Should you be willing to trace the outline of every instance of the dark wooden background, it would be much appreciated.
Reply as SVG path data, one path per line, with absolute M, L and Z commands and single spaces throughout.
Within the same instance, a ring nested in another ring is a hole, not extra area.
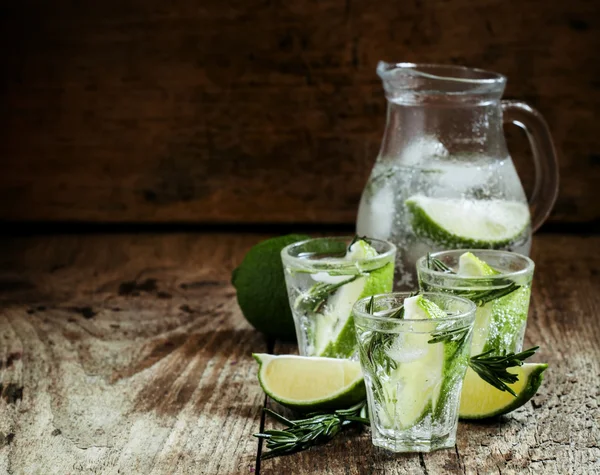
M 600 217 L 600 126 L 595 114 L 600 110 L 600 9 L 598 0 L 465 0 L 443 1 L 419 0 L 369 2 L 352 0 L 296 1 L 238 0 L 104 0 L 5 0 L 0 7 L 0 27 L 3 70 L 0 97 L 0 221 L 169 222 L 200 223 L 353 223 L 361 190 L 376 156 L 384 125 L 385 101 L 375 70 L 377 60 L 457 63 L 499 71 L 510 77 L 506 96 L 529 102 L 543 113 L 550 124 L 560 156 L 561 194 L 550 221 L 560 226 L 572 223 L 597 224 Z M 526 185 L 530 186 L 532 169 L 527 160 L 526 142 L 521 132 L 509 132 L 510 144 Z

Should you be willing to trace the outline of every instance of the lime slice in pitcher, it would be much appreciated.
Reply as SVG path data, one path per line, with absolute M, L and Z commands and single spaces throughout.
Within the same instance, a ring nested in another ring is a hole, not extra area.
M 415 234 L 429 239 L 439 245 L 451 248 L 499 248 L 514 242 L 526 229 L 530 221 L 529 209 L 526 204 L 511 201 L 495 200 L 480 200 L 437 198 L 416 195 L 406 200 L 406 204 L 412 215 L 412 226 Z

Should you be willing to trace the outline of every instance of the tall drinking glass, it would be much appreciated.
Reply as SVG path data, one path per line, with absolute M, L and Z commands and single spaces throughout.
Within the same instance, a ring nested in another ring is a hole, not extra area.
M 456 435 L 460 394 L 468 362 L 470 344 L 475 315 L 475 305 L 467 299 L 446 294 L 424 293 L 423 297 L 437 305 L 447 316 L 439 318 L 408 319 L 393 317 L 403 306 L 408 293 L 393 293 L 374 296 L 372 303 L 372 313 L 368 310 L 371 298 L 360 299 L 355 305 L 353 310 L 361 364 L 366 385 L 373 444 L 395 452 L 425 452 L 454 446 Z
M 430 254 L 417 260 L 417 270 L 420 289 L 429 292 L 442 292 L 467 298 L 473 301 L 477 307 L 475 326 L 470 354 L 475 355 L 491 350 L 494 355 L 521 351 L 525 332 L 534 268 L 534 262 L 528 257 L 515 253 L 496 250 L 449 250 Z M 468 251 L 491 268 L 492 275 L 472 277 L 461 273 L 459 267 L 460 258 Z
M 289 300 L 295 324 L 300 355 L 344 358 L 350 358 L 356 355 L 356 338 L 352 315 L 352 306 L 360 298 L 378 293 L 388 292 L 392 290 L 396 247 L 392 243 L 373 239 L 357 241 L 351 237 L 328 237 L 312 239 L 289 245 L 282 250 L 282 259 Z

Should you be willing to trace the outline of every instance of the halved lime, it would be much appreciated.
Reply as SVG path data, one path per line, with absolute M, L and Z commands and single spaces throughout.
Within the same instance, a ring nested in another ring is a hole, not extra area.
M 359 362 L 341 359 L 288 355 L 252 354 L 259 364 L 259 371 L 258 376 L 261 387 L 267 395 L 284 406 L 303 412 L 343 409 L 351 406 L 365 399 L 366 393 L 363 377 Z
M 472 369 L 468 368 L 464 381 L 462 390 L 459 415 L 461 419 L 483 419 L 508 413 L 522 406 L 535 395 L 543 380 L 543 372 L 547 369 L 547 364 L 533 363 L 526 363 L 519 367 L 509 368 L 508 371 L 518 375 L 519 381 L 509 385 L 517 395 L 516 398 L 508 392 L 500 391 L 479 377 Z
M 526 204 L 512 201 L 496 200 L 481 200 L 438 198 L 416 195 L 406 200 L 406 204 L 412 215 L 412 225 L 414 233 L 429 239 L 441 246 L 452 248 L 499 248 L 507 245 L 517 240 L 526 229 L 530 221 L 529 209 Z
M 500 273 L 494 269 L 488 264 L 470 252 L 466 252 L 460 256 L 459 261 L 458 275 L 468 277 L 482 277 L 494 275 L 498 275 Z

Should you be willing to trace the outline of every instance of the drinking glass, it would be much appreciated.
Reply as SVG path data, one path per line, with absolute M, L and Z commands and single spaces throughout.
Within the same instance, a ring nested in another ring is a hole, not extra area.
M 372 239 L 367 240 L 378 254 L 371 257 L 349 259 L 346 254 L 349 246 L 353 241 L 353 237 L 328 237 L 312 239 L 289 245 L 282 250 L 282 259 L 289 300 L 295 325 L 300 354 L 306 356 L 317 356 L 343 358 L 351 358 L 356 355 L 356 339 L 352 315 L 352 305 L 360 298 L 378 293 L 388 292 L 392 290 L 396 247 L 389 242 Z
M 410 293 L 389 293 L 359 300 L 353 310 L 361 365 L 366 385 L 373 444 L 395 452 L 426 452 L 455 446 L 460 394 L 469 356 L 469 348 L 475 316 L 475 305 L 469 300 L 452 295 L 436 293 L 423 293 L 423 297 L 436 304 L 446 313 L 446 317 L 438 318 L 408 319 L 394 317 Z M 372 312 L 368 311 L 370 304 Z
M 429 292 L 442 292 L 467 298 L 473 301 L 477 306 L 475 326 L 470 355 L 476 355 L 491 350 L 493 355 L 500 355 L 512 352 L 521 352 L 525 332 L 534 268 L 534 263 L 530 258 L 513 252 L 494 250 L 451 250 L 433 253 L 420 258 L 416 264 L 420 289 Z M 460 256 L 466 252 L 470 252 L 493 268 L 498 274 L 478 277 L 468 277 L 457 273 Z M 449 271 L 436 270 L 433 259 L 436 259 L 449 268 Z

